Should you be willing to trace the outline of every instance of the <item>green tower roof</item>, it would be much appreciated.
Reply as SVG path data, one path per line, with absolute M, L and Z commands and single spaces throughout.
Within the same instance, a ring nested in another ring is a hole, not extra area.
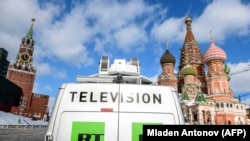
M 33 39 L 33 24 L 35 21 L 34 17 L 32 20 L 32 23 L 30 28 L 25 38 L 32 39 Z
M 188 64 L 186 66 L 185 65 L 183 69 L 182 67 L 181 74 L 181 75 L 185 75 L 183 76 L 188 75 L 197 75 L 197 71 L 196 68 L 195 68 L 192 66 Z
M 203 93 L 201 91 L 200 89 L 195 99 L 195 102 L 200 103 L 205 103 L 203 102 L 207 103 L 206 98 L 205 98 Z
M 182 98 L 182 100 L 189 100 L 189 97 L 186 91 L 185 90 Z

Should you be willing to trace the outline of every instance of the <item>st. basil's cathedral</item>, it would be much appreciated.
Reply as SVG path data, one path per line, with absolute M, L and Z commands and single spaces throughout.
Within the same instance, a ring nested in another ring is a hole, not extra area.
M 229 84 L 230 78 L 230 69 L 225 62 L 227 56 L 224 50 L 217 46 L 213 40 L 212 35 L 210 41 L 210 45 L 203 54 L 201 51 L 201 49 L 192 32 L 192 25 L 191 27 L 192 19 L 189 17 L 185 18 L 186 29 L 186 33 L 184 42 L 181 48 L 180 61 L 178 68 L 178 72 L 176 74 L 174 71 L 176 60 L 172 53 L 170 51 L 168 47 L 160 60 L 160 62 L 162 69 L 162 73 L 158 77 L 157 81 L 158 85 L 167 85 L 175 87 L 179 94 L 183 112 L 184 114 L 185 122 L 189 124 L 236 124 L 247 124 L 247 117 L 246 108 L 245 104 L 240 103 L 239 100 L 234 98 L 234 94 Z M 207 66 L 207 72 L 205 71 Z

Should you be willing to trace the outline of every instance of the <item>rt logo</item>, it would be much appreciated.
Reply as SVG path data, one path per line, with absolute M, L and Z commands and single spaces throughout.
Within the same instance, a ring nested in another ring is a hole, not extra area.
M 139 136 L 139 141 L 143 141 L 143 135 L 141 133 Z
M 104 136 L 105 130 L 105 122 L 78 122 L 76 121 L 72 123 L 72 130 L 71 137 L 71 141 L 104 141 L 105 135 Z
M 101 141 L 101 138 L 104 138 L 104 134 L 78 134 L 78 141 Z

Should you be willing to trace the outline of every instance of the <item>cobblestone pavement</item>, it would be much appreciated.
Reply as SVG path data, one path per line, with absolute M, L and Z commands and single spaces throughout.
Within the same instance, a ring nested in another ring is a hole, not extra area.
M 47 128 L 43 127 L 44 128 L 0 128 L 0 141 L 44 141 L 44 138 Z

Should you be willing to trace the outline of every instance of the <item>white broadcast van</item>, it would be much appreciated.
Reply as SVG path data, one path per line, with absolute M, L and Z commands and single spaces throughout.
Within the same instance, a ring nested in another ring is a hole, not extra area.
M 139 75 L 140 67 L 139 61 L 135 58 L 132 58 L 129 63 L 121 59 L 116 59 L 109 69 L 109 60 L 107 56 L 103 56 L 99 64 L 99 74 L 86 77 L 79 76 L 75 79 L 79 82 L 63 84 L 59 89 L 59 93 L 54 106 L 45 137 L 45 141 L 142 141 L 143 124 L 185 124 L 179 101 L 178 94 L 174 88 L 167 86 L 161 86 L 151 83 L 153 82 L 145 77 Z

